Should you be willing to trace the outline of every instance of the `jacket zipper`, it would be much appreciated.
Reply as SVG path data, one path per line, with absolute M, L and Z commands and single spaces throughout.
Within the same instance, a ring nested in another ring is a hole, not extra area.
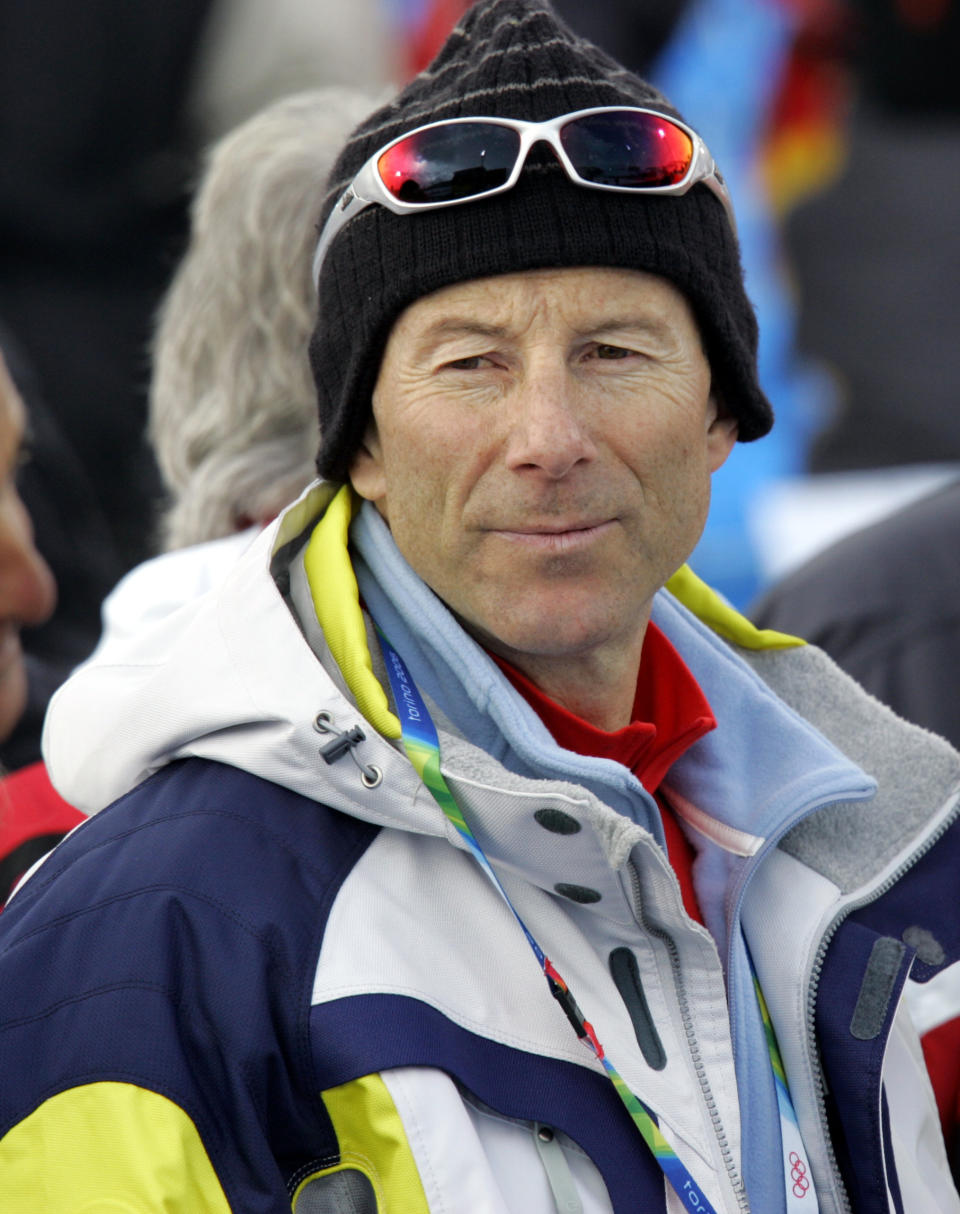
M 701 1093 L 708 1112 L 727 1176 L 737 1202 L 740 1214 L 749 1214 L 749 1205 L 742 1179 L 736 1166 L 716 1102 L 712 1092 L 698 1043 L 683 979 L 678 950 L 674 939 L 661 928 L 649 923 L 643 911 L 643 901 L 640 896 L 639 879 L 634 865 L 631 861 L 628 865 L 632 891 L 634 914 L 645 930 L 664 945 L 671 963 L 676 995 L 688 1051 L 694 1066 Z

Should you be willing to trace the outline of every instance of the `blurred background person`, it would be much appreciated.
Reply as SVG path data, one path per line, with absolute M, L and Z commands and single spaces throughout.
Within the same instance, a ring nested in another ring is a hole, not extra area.
M 316 293 L 311 274 L 319 202 L 334 151 L 352 127 L 373 108 L 374 98 L 355 89 L 329 88 L 303 92 L 272 103 L 212 147 L 192 205 L 190 242 L 161 305 L 152 345 L 153 371 L 149 399 L 149 435 L 166 488 L 162 522 L 162 546 L 168 550 L 215 538 L 270 520 L 314 475 L 313 450 L 319 438 L 313 385 L 307 358 L 307 340 L 315 317 Z
M 211 150 L 193 203 L 190 242 L 161 306 L 153 343 L 154 371 L 150 393 L 150 433 L 167 493 L 161 526 L 166 555 L 144 562 L 125 577 L 103 605 L 104 645 L 114 643 L 206 589 L 263 525 L 313 478 L 318 439 L 316 398 L 305 352 L 314 323 L 315 293 L 309 270 L 316 242 L 315 221 L 327 172 L 343 139 L 374 105 L 374 98 L 356 90 L 330 87 L 282 98 L 223 138 Z M 83 818 L 54 792 L 41 762 L 34 762 L 0 782 L 0 906 L 22 873 Z M 11 607 L 7 617 L 37 624 L 53 608 L 52 590 L 43 598 L 40 557 L 36 569 L 26 560 L 26 531 L 18 532 L 20 565 L 35 577 L 7 578 L 3 542 L 11 496 L 0 497 L 0 595 L 32 592 L 21 612 Z M 9 419 L 18 403 L 8 379 L 0 377 L 0 455 Z M 0 676 L 0 732 L 19 712 L 4 707 L 4 682 Z M 38 758 L 42 710 L 32 715 L 30 737 Z
M 127 0 L 89 0 L 81 6 L 61 0 L 0 0 L 0 319 L 18 346 L 28 406 L 37 402 L 37 464 L 22 477 L 23 494 L 62 592 L 55 614 L 42 631 L 26 637 L 29 655 L 41 661 L 36 698 L 40 708 L 67 671 L 90 653 L 100 635 L 100 602 L 125 572 L 153 551 L 162 485 L 146 432 L 150 341 L 154 313 L 187 240 L 189 199 L 204 148 L 269 102 L 296 90 L 336 84 L 375 89 L 394 83 L 401 50 L 384 0 L 184 0 L 175 4 L 132 4 Z M 45 405 L 57 437 L 43 425 L 38 405 Z M 31 756 L 12 738 L 18 765 Z
M 27 629 L 22 638 L 27 676 L 26 706 L 13 730 L 0 740 L 0 766 L 9 772 L 34 762 L 40 758 L 40 732 L 46 705 L 53 691 L 89 652 L 92 641 L 98 634 L 103 585 L 110 585 L 119 575 L 109 528 L 97 505 L 91 481 L 38 388 L 37 375 L 10 331 L 0 322 L 0 344 L 9 374 L 26 407 L 28 423 L 24 457 L 17 468 L 16 486 L 32 520 L 36 547 L 53 570 L 59 591 L 57 607 L 52 617 Z
M 26 410 L 0 351 L 0 737 L 6 737 L 22 713 L 26 701 L 27 681 L 20 635 L 22 626 L 42 623 L 53 611 L 56 599 L 56 587 L 49 568 L 35 547 L 31 520 L 20 498 L 17 486 L 17 472 L 25 451 L 28 422 Z
M 774 485 L 762 495 L 752 521 L 767 583 L 773 582 L 840 536 L 892 513 L 960 475 L 960 412 L 956 407 L 960 352 L 953 330 L 960 305 L 960 231 L 956 222 L 960 158 L 960 10 L 955 0 L 789 0 L 797 21 L 785 83 L 780 95 L 766 163 L 778 185 L 772 190 L 794 283 L 799 353 L 825 371 L 830 388 L 826 413 L 814 437 L 803 476 Z
M 186 229 L 186 192 L 195 146 L 185 107 L 211 0 L 188 0 L 173 6 L 123 4 L 121 0 L 94 0 L 81 6 L 50 0 L 24 6 L 15 0 L 0 0 L 0 314 L 20 343 L 35 372 L 43 396 L 84 469 L 97 504 L 107 518 L 121 572 L 143 553 L 149 513 L 158 481 L 143 436 L 149 321 Z
M 275 102 L 227 135 L 212 149 L 192 205 L 190 242 L 161 305 L 152 347 L 153 371 L 149 397 L 149 435 L 166 491 L 160 519 L 160 545 L 166 552 L 132 570 L 105 601 L 103 645 L 112 643 L 206 589 L 258 531 L 315 477 L 314 453 L 319 442 L 316 397 L 306 352 L 317 308 L 310 267 L 316 242 L 316 216 L 333 156 L 350 130 L 374 107 L 374 97 L 356 90 L 333 87 L 299 93 Z
M 828 6 L 818 0 L 819 8 L 834 9 L 833 55 L 846 70 L 847 93 L 839 98 L 837 121 L 843 155 L 832 180 L 790 210 L 783 229 L 797 284 L 800 345 L 832 369 L 838 394 L 834 410 L 812 447 L 810 469 L 816 473 L 960 460 L 960 411 L 956 407 L 960 368 L 960 343 L 955 338 L 955 322 L 960 309 L 960 243 L 956 230 L 960 179 L 960 6 L 953 0 L 848 0 Z M 822 57 L 831 54 L 830 42 L 820 39 Z
M 31 519 L 17 491 L 17 472 L 28 446 L 29 420 L 23 400 L 8 371 L 2 350 L 0 350 L 0 742 L 6 740 L 22 715 L 27 702 L 27 673 L 20 636 L 22 627 L 41 624 L 53 613 L 57 589 L 51 571 L 35 547 Z M 14 880 L 45 852 L 81 817 L 53 791 L 42 765 L 37 763 L 0 778 L 0 906 Z

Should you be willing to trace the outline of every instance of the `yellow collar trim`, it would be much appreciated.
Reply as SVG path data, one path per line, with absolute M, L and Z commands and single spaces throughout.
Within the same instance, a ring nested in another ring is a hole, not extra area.
M 799 638 L 773 630 L 760 630 L 698 577 L 685 565 L 666 582 L 666 589 L 713 631 L 725 639 L 742 647 L 754 650 L 777 649 L 801 646 L 807 643 Z
M 317 619 L 331 653 L 353 694 L 361 713 L 381 735 L 390 738 L 401 738 L 400 722 L 391 711 L 386 693 L 373 671 L 356 578 L 348 550 L 349 528 L 361 501 L 348 484 L 340 488 L 315 526 L 304 554 L 304 565 Z

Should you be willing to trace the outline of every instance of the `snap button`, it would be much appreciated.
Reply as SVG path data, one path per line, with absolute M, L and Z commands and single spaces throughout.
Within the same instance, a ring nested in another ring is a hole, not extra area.
M 534 816 L 537 822 L 548 831 L 562 835 L 571 835 L 581 831 L 581 825 L 575 818 L 561 810 L 550 808 L 544 808 L 535 811 Z
M 550 1127 L 541 1125 L 537 1131 L 538 1138 L 543 1142 L 548 1143 L 553 1141 L 554 1137 L 554 1132 Z
M 555 892 L 568 899 L 581 904 L 588 904 L 600 901 L 602 896 L 599 891 L 591 888 L 573 884 L 559 883 L 554 886 Z

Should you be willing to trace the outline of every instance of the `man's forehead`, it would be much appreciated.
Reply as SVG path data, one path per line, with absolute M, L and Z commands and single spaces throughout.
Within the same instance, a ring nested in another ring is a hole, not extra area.
M 691 316 L 688 303 L 675 286 L 666 279 L 642 271 L 603 267 L 581 267 L 524 271 L 457 283 L 434 292 L 412 303 L 397 319 L 390 334 L 418 342 L 439 341 L 462 334 L 495 337 L 504 335 L 541 317 L 571 326 L 576 331 L 588 331 L 595 327 L 655 327 L 676 318 Z

